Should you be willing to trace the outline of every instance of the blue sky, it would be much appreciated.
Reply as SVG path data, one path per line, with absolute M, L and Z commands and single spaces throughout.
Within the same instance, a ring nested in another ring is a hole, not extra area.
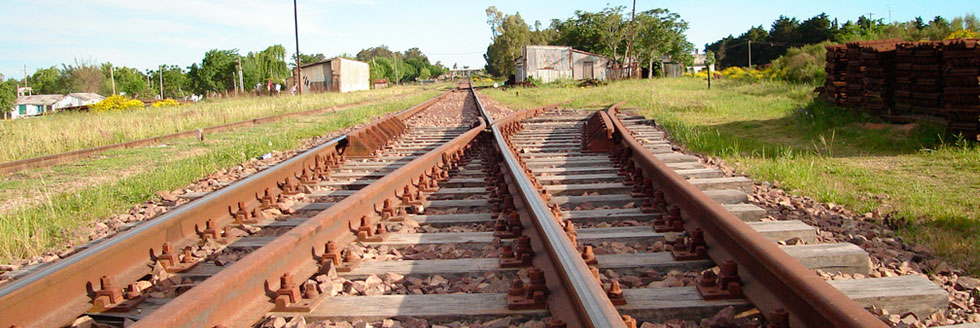
M 118 65 L 147 69 L 162 64 L 186 66 L 199 61 L 208 49 L 240 49 L 242 53 L 260 50 L 272 44 L 284 44 L 291 54 L 294 50 L 292 2 L 287 0 L 211 0 L 207 1 L 81 0 L 23 1 L 0 0 L 0 75 L 21 79 L 25 64 L 29 75 L 37 68 L 81 61 L 96 62 L 110 61 Z M 354 54 L 364 48 L 384 44 L 397 51 L 418 46 L 430 59 L 448 65 L 483 67 L 482 55 L 490 41 L 490 32 L 484 10 L 492 4 L 505 13 L 519 12 L 530 24 L 539 19 L 545 26 L 553 18 L 568 18 L 576 9 L 596 11 L 610 4 L 631 6 L 631 1 L 588 1 L 576 0 L 554 1 L 421 1 L 359 0 L 299 0 L 300 50 L 304 53 L 323 53 L 330 56 L 346 53 Z M 698 47 L 730 34 L 739 34 L 754 25 L 768 25 L 781 14 L 803 18 L 824 12 L 843 21 L 873 12 L 875 17 L 905 21 L 917 16 L 928 18 L 939 15 L 949 18 L 971 12 L 980 14 L 980 0 L 924 1 L 779 1 L 767 0 L 745 1 L 716 1 L 712 0 L 661 2 L 637 0 L 637 11 L 663 7 L 678 13 L 691 24 L 687 37 Z

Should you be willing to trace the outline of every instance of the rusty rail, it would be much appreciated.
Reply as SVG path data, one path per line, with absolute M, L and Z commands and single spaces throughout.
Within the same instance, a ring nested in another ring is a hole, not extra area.
M 384 100 L 380 98 L 373 98 L 351 103 L 297 112 L 279 114 L 270 116 L 246 120 L 215 126 L 181 132 L 126 142 L 71 151 L 14 161 L 0 163 L 0 175 L 18 172 L 23 170 L 47 167 L 87 157 L 107 150 L 138 147 L 155 144 L 165 141 L 180 138 L 194 137 L 201 133 L 205 134 L 225 131 L 236 128 L 268 123 L 291 117 L 319 114 L 372 103 Z M 395 96 L 397 98 L 404 97 L 411 94 L 407 93 Z
M 453 160 L 457 160 L 469 143 L 479 136 L 486 127 L 485 121 L 480 120 L 477 126 L 430 152 L 415 159 L 396 170 L 314 216 L 273 241 L 252 253 L 158 309 L 132 327 L 209 327 L 219 324 L 230 326 L 248 326 L 274 307 L 268 290 L 279 288 L 278 279 L 287 272 L 297 277 L 309 277 L 317 272 L 317 260 L 314 254 L 322 250 L 326 242 L 332 241 L 341 249 L 356 239 L 351 229 L 360 225 L 361 216 L 366 215 L 372 225 L 378 222 L 378 217 L 385 201 L 398 201 L 397 193 L 407 186 L 414 193 L 415 179 L 435 169 L 448 169 Z
M 671 169 L 648 150 L 631 134 L 616 114 L 623 101 L 610 107 L 607 112 L 615 128 L 613 139 L 627 158 L 651 180 L 657 190 L 662 190 L 669 201 L 680 207 L 683 214 L 685 230 L 702 229 L 708 246 L 708 255 L 716 263 L 723 263 L 733 259 L 738 265 L 738 273 L 744 283 L 744 292 L 751 302 L 768 317 L 775 311 L 783 309 L 789 312 L 791 327 L 885 327 L 884 323 L 822 279 L 754 230 Z
M 516 158 L 512 149 L 505 139 L 505 130 L 513 131 L 521 120 L 538 115 L 547 109 L 557 108 L 558 104 L 512 113 L 490 125 L 494 140 L 494 146 L 503 159 L 501 167 L 511 192 L 515 196 L 515 204 L 530 216 L 523 224 L 532 229 L 538 238 L 532 238 L 533 247 L 538 250 L 544 249 L 547 259 L 537 255 L 533 262 L 536 267 L 544 270 L 550 295 L 546 298 L 552 315 L 566 323 L 571 327 L 625 327 L 623 320 L 585 263 L 576 247 L 569 239 L 537 189 L 532 183 L 526 170 Z M 473 91 L 481 112 L 488 117 L 476 95 Z
M 82 313 L 91 307 L 91 289 L 99 289 L 101 276 L 110 276 L 117 283 L 134 281 L 150 272 L 151 252 L 161 253 L 162 245 L 168 241 L 178 250 L 198 239 L 198 230 L 203 230 L 209 219 L 218 227 L 223 227 L 232 221 L 240 203 L 245 204 L 245 211 L 252 211 L 259 206 L 264 196 L 277 197 L 284 189 L 297 186 L 297 177 L 304 173 L 322 169 L 326 166 L 340 164 L 350 141 L 347 136 L 342 136 L 310 149 L 271 168 L 255 174 L 126 231 L 109 238 L 79 252 L 0 287 L 0 327 L 7 327 L 15 324 L 28 327 L 41 326 L 60 326 L 71 322 L 77 314 Z M 416 106 L 404 112 L 422 110 Z

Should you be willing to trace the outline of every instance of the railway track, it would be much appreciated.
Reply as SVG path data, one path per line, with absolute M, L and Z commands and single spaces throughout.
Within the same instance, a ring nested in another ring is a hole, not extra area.
M 651 323 L 697 323 L 727 310 L 742 314 L 738 324 L 804 327 L 869 327 L 885 325 L 864 308 L 871 305 L 896 313 L 925 313 L 945 305 L 946 292 L 919 276 L 825 282 L 812 271 L 859 273 L 869 270 L 868 255 L 852 244 L 819 244 L 815 228 L 797 221 L 759 221 L 766 212 L 747 203 L 748 179 L 724 177 L 720 171 L 703 167 L 697 158 L 674 151 L 661 132 L 645 119 L 611 108 L 600 111 L 557 110 L 556 104 L 496 118 L 481 105 L 471 86 L 457 89 L 317 147 L 0 288 L 0 326 L 66 326 L 81 316 L 105 325 L 143 327 L 225 327 L 350 324 L 421 326 L 432 324 L 541 325 L 552 327 L 620 327 Z

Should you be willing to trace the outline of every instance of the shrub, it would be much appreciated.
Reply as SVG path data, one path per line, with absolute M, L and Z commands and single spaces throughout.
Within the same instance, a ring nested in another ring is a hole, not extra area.
M 165 100 L 154 102 L 151 106 L 154 108 L 169 107 L 178 106 L 181 104 L 176 101 L 177 100 L 171 99 L 165 99 Z
M 136 109 L 140 109 L 144 107 L 143 101 L 129 99 L 119 95 L 112 95 L 97 103 L 90 106 L 90 111 L 97 112 L 118 111 Z
M 782 56 L 774 60 L 771 65 L 772 72 L 770 78 L 777 80 L 782 80 L 795 83 L 816 84 L 822 84 L 826 77 L 825 67 L 826 43 L 821 43 L 797 48 L 791 48 Z

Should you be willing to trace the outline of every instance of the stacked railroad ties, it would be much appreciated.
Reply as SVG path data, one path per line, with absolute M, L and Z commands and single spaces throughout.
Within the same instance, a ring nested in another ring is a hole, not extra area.
M 955 40 L 913 42 L 895 40 L 869 41 L 827 46 L 826 67 L 827 77 L 823 92 L 824 96 L 839 105 L 862 109 L 872 114 L 891 121 L 901 122 L 913 119 L 925 119 L 945 123 L 951 131 L 976 135 L 980 130 L 980 56 L 980 39 L 957 39 Z

